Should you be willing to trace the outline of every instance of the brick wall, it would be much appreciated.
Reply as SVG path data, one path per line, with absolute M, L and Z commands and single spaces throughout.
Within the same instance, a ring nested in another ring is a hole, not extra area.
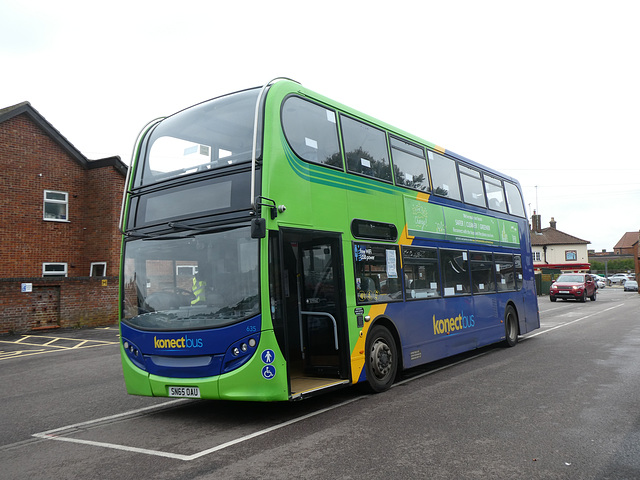
M 21 333 L 32 330 L 110 325 L 117 323 L 118 317 L 118 277 L 77 277 L 73 278 L 55 277 L 36 277 L 34 278 L 0 279 L 0 308 L 2 312 L 0 319 L 0 334 Z M 28 293 L 21 293 L 22 283 L 31 283 L 32 291 Z
M 0 205 L 4 226 L 0 230 L 0 334 L 49 326 L 88 326 L 114 323 L 117 319 L 117 278 L 119 266 L 120 240 L 118 225 L 124 181 L 123 172 L 110 165 L 96 168 L 52 128 L 49 132 L 25 112 L 0 122 Z M 49 221 L 43 219 L 44 190 L 68 192 L 68 221 Z M 42 277 L 42 266 L 46 261 L 67 263 L 68 277 Z M 91 262 L 107 262 L 106 277 L 89 277 Z M 21 283 L 33 283 L 34 292 L 26 294 L 20 291 Z M 54 320 L 51 311 L 57 308 L 58 313 Z M 107 286 L 102 285 L 102 279 L 107 280 Z M 58 305 L 54 299 L 59 294 Z
M 98 169 L 89 170 L 87 182 L 89 197 L 85 203 L 86 211 L 84 222 L 85 246 L 84 257 L 88 263 L 81 268 L 85 269 L 83 275 L 89 275 L 90 262 L 107 262 L 107 275 L 117 276 L 119 272 L 119 261 L 121 245 L 121 236 L 119 230 L 119 223 L 124 183 L 124 177 L 112 167 Z M 91 199 L 102 199 L 100 202 Z

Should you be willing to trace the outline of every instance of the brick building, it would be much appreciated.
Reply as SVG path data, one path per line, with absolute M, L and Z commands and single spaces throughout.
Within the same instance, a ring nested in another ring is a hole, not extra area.
M 3 226 L 0 230 L 0 334 L 49 328 L 111 324 L 117 321 L 117 305 L 120 240 L 118 222 L 127 167 L 118 156 L 90 161 L 28 103 L 19 104 L 0 110 L 0 203 L 3 214 Z
M 639 240 L 639 236 L 638 232 L 626 232 L 613 248 L 615 254 L 625 254 L 634 255 L 634 246 L 637 250 L 637 245 Z

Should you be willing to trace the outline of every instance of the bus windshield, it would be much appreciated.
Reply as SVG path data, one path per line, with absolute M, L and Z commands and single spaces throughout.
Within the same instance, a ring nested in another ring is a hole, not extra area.
M 253 142 L 253 126 L 258 89 L 252 89 L 221 97 L 195 106 L 177 113 L 161 121 L 153 131 L 146 146 L 143 168 L 139 168 L 135 186 L 146 185 L 192 173 L 202 172 L 244 162 L 250 162 Z
M 125 323 L 137 328 L 169 331 L 220 327 L 251 318 L 259 313 L 258 241 L 251 238 L 249 227 L 242 227 L 222 232 L 191 235 L 180 238 L 175 237 L 131 240 L 125 243 L 124 251 L 123 290 L 124 298 L 122 318 Z

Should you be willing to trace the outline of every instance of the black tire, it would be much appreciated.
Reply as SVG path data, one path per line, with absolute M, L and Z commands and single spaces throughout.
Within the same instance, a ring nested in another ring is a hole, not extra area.
M 550 297 L 550 301 L 552 302 L 556 302 L 557 298 L 555 297 Z
M 370 331 L 367 336 L 365 352 L 366 356 L 365 360 L 366 376 L 369 389 L 376 393 L 382 392 L 388 390 L 394 382 L 398 369 L 399 360 L 395 341 L 388 329 L 381 325 L 376 325 Z
M 516 345 L 518 341 L 518 319 L 516 311 L 511 305 L 508 305 L 505 310 L 504 324 L 505 326 L 505 346 L 512 347 Z
M 586 290 L 584 290 L 582 295 L 579 301 L 583 303 L 586 302 L 587 295 Z
M 591 301 L 596 301 L 597 294 L 597 290 L 594 290 L 593 294 L 590 298 Z

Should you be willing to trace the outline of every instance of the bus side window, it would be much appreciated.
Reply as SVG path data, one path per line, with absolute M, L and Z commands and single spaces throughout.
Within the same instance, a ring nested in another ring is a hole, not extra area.
M 356 298 L 358 304 L 376 303 L 397 300 L 402 300 L 402 291 L 400 279 L 399 257 L 396 246 L 357 243 L 354 247 Z
M 405 294 L 407 300 L 441 297 L 437 256 L 437 252 L 436 248 L 403 247 L 402 252 L 405 277 Z
M 485 188 L 488 201 L 488 205 L 490 209 L 506 213 L 507 210 L 502 182 L 501 180 L 485 173 L 484 178 Z
M 390 139 L 394 174 L 396 185 L 402 186 L 424 192 L 430 192 L 430 188 L 424 149 L 406 141 L 391 137 Z
M 429 166 L 433 187 L 433 193 L 442 196 L 457 200 L 461 200 L 461 198 L 455 161 L 449 158 L 432 151 L 428 151 Z
M 467 251 L 455 250 L 449 250 L 441 249 L 440 253 L 444 292 L 444 296 L 450 296 L 471 294 L 468 261 L 468 255 Z
M 515 271 L 516 289 L 518 290 L 522 289 L 523 285 L 523 273 L 522 258 L 520 254 L 515 254 L 514 257 Z
M 286 138 L 293 151 L 302 159 L 311 162 L 333 167 L 343 168 L 342 159 L 338 141 L 337 125 L 335 112 L 298 97 L 288 97 L 283 104 L 282 118 L 283 130 Z
M 349 172 L 360 174 L 381 180 L 391 182 L 392 177 L 385 132 L 363 123 L 342 115 L 340 117 L 347 168 Z
M 459 167 L 461 184 L 462 186 L 464 201 L 466 203 L 482 207 L 486 207 L 484 191 L 480 172 L 460 164 Z
M 490 293 L 495 292 L 496 287 L 494 277 L 494 264 L 492 254 L 487 252 L 470 252 L 471 264 L 472 285 L 474 294 Z
M 513 255 L 509 254 L 495 254 L 495 264 L 497 288 L 498 291 L 516 290 L 516 279 L 514 264 Z
M 517 216 L 525 217 L 525 213 L 523 201 L 517 186 L 509 182 L 504 182 L 505 189 L 508 207 L 510 213 Z

